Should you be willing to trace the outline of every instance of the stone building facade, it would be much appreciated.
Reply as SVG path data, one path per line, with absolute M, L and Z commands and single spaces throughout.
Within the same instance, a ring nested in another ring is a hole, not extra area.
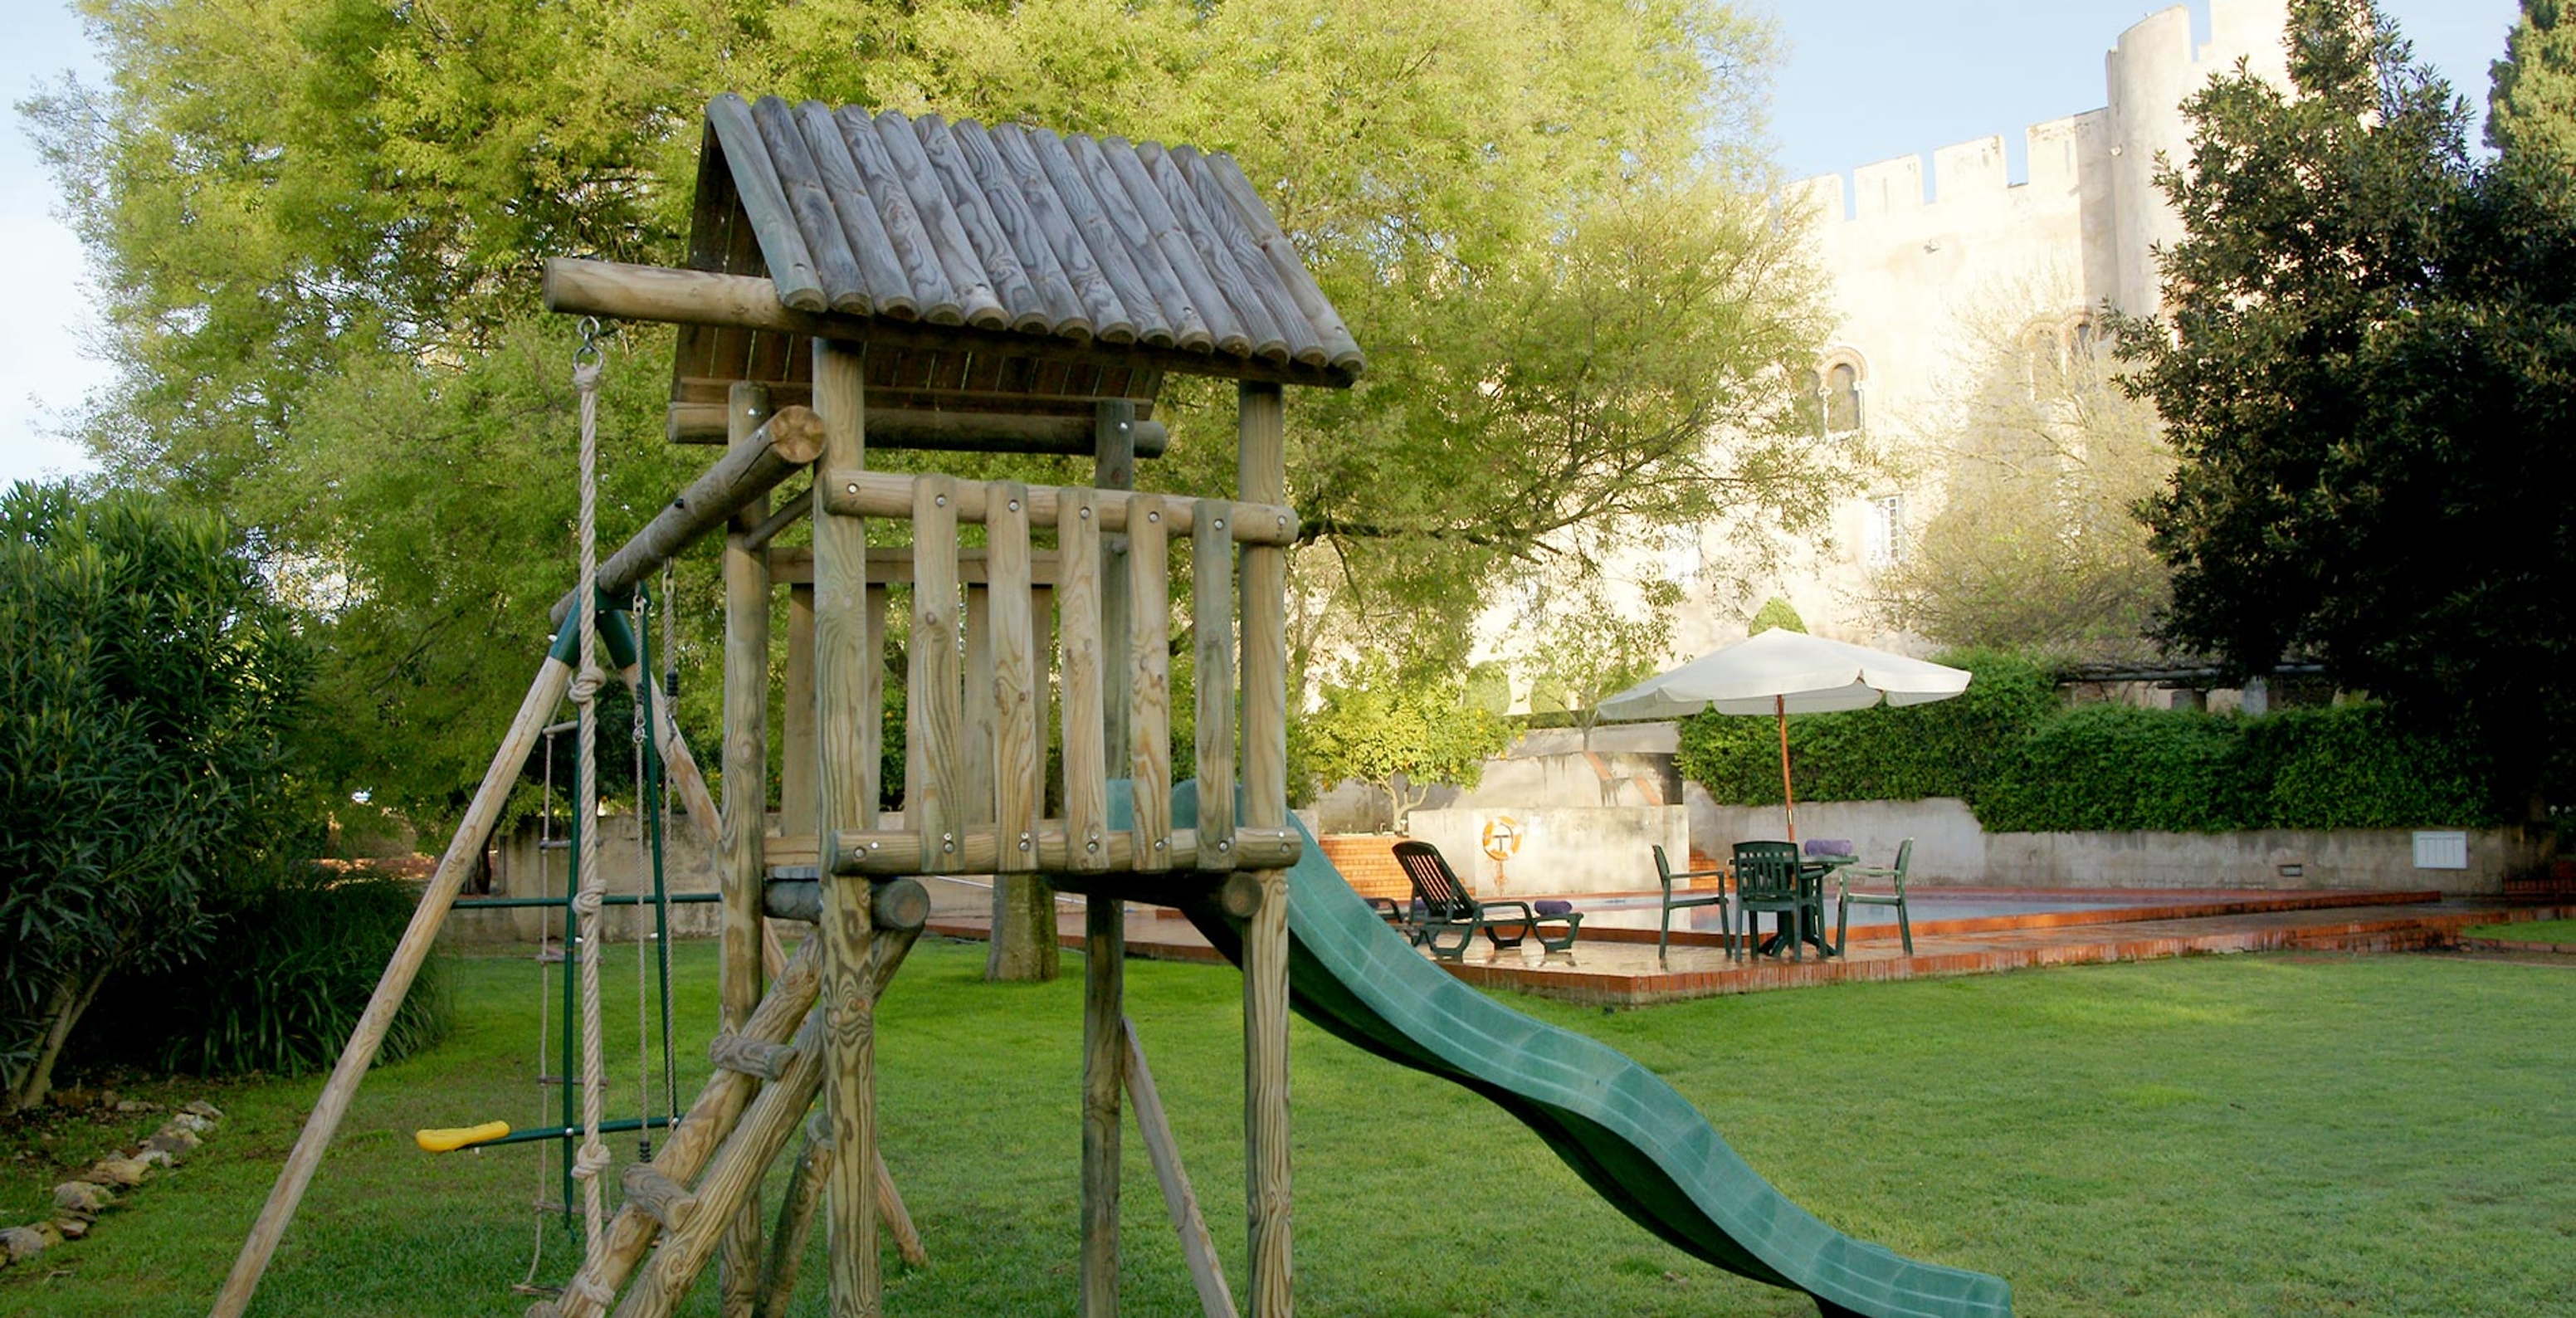
M 1926 439 L 1956 400 L 1960 374 L 1978 336 L 2001 324 L 2052 337 L 2061 349 L 2081 349 L 2103 307 L 2145 315 L 2157 309 L 2156 246 L 2179 237 L 2181 225 L 2152 181 L 2160 157 L 2187 162 L 2188 142 L 2181 101 L 2242 59 L 2257 74 L 2286 84 L 2285 0 L 2212 0 L 2208 39 L 2196 39 L 2190 9 L 2176 5 L 2123 31 L 2105 57 L 2105 106 L 2023 129 L 2024 177 L 2015 180 L 2001 135 L 1940 148 L 1929 159 L 1907 155 L 1796 183 L 1788 201 L 1810 217 L 1816 260 L 1829 276 L 1836 327 L 1819 352 L 1812 378 L 1821 443 L 1864 441 L 1892 454 L 1899 472 L 1840 501 L 1826 540 L 1793 548 L 1781 573 L 1743 599 L 1695 598 L 1676 629 L 1676 650 L 1694 656 L 1741 637 L 1746 619 L 1769 595 L 1787 598 L 1813 632 L 1867 644 L 1917 648 L 1883 626 L 1871 604 L 1877 570 L 1908 551 L 1908 536 L 1943 498 L 1940 461 Z

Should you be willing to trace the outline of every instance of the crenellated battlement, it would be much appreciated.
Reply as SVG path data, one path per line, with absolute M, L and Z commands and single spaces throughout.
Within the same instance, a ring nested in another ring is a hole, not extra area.
M 1813 208 L 1821 222 L 1864 221 L 1916 211 L 1981 209 L 2006 204 L 2018 195 L 2064 193 L 2080 187 L 2089 161 L 2097 167 L 2109 159 L 2109 110 L 2099 109 L 2031 125 L 2022 132 L 2029 172 L 2025 183 L 2010 183 L 2003 136 L 1993 135 L 1934 149 L 1927 160 L 1932 192 L 1926 196 L 1926 157 L 1909 154 L 1863 165 L 1846 174 L 1827 174 L 1799 180 L 1788 188 L 1792 203 Z
M 2211 0 L 2211 39 L 2196 41 L 2190 8 L 2180 4 L 2149 15 L 2123 31 L 2105 54 L 2106 106 L 2032 124 L 2022 130 L 2029 175 L 2024 183 L 2009 182 L 2003 135 L 1993 135 L 1937 148 L 1928 155 L 1910 154 L 1858 166 L 1847 174 L 1821 175 L 1797 181 L 1787 192 L 1793 204 L 1811 208 L 1820 223 L 1867 222 L 1931 211 L 1970 211 L 2074 192 L 2134 151 L 2129 169 L 2141 172 L 2162 141 L 2133 141 L 2149 123 L 2173 119 L 2176 105 L 2199 84 L 2243 58 L 2258 72 L 2279 75 L 2284 61 L 2279 38 L 2286 20 L 2286 0 Z

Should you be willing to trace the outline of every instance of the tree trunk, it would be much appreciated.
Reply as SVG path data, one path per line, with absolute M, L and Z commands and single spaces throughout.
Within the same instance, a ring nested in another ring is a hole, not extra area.
M 76 987 L 76 981 L 67 979 L 58 988 L 48 1009 L 49 1022 L 36 1058 L 18 1087 L 10 1093 L 9 1111 L 25 1111 L 44 1104 L 50 1094 L 52 1072 L 73 1027 L 95 998 L 111 972 L 112 967 L 103 967 L 82 987 Z
M 992 920 L 985 979 L 994 982 L 1047 982 L 1059 975 L 1058 931 L 1053 889 L 1036 874 L 994 875 L 992 894 Z

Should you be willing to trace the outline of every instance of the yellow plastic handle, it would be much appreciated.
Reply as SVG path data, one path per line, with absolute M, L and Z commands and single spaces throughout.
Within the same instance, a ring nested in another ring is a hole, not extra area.
M 422 1150 L 434 1153 L 442 1153 L 503 1138 L 510 1133 L 510 1126 L 504 1121 L 493 1121 L 467 1127 L 416 1130 L 415 1141 Z

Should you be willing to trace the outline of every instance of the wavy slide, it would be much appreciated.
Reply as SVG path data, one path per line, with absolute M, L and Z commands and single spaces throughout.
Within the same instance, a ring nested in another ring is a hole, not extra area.
M 1724 1270 L 1812 1296 L 1826 1318 L 2006 1318 L 2011 1312 L 2009 1285 L 1998 1277 L 1903 1258 L 1883 1247 L 1844 1236 L 1798 1206 L 1752 1170 L 1684 1096 L 1644 1067 L 1593 1039 L 1534 1020 L 1460 982 L 1416 952 L 1357 896 L 1310 838 L 1290 881 L 1291 988 L 1294 1010 L 1328 1031 L 1390 1061 L 1452 1081 L 1498 1104 L 1536 1132 L 1584 1181 L 1638 1224 L 1677 1247 Z M 1189 911 L 1191 920 L 1231 959 L 1240 960 L 1240 931 L 1211 907 Z M 1195 791 L 1175 792 L 1175 827 L 1195 826 Z

